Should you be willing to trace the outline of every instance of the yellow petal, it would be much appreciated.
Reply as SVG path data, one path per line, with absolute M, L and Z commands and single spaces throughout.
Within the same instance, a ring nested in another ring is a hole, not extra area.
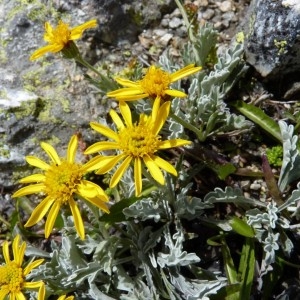
M 32 53 L 31 57 L 30 55 L 30 60 L 32 61 L 44 55 L 48 52 L 50 52 L 55 53 L 60 51 L 64 48 L 63 47 L 62 45 L 55 45 L 51 44 L 38 49 Z
M 21 266 L 23 262 L 25 252 L 26 248 L 26 243 L 24 242 L 21 243 L 21 247 L 19 244 L 20 240 L 20 236 L 18 235 L 17 234 L 18 239 L 17 241 L 15 237 L 15 239 L 13 243 L 13 250 L 14 260 L 18 266 Z M 16 241 L 16 244 L 15 242 Z
M 114 79 L 121 85 L 126 86 L 124 87 L 129 87 L 139 89 L 139 91 L 141 91 L 141 87 L 140 83 L 136 82 L 130 80 L 117 77 L 117 78 Z
M 98 153 L 102 151 L 109 150 L 115 150 L 120 149 L 120 148 L 119 144 L 115 142 L 105 141 L 103 142 L 97 142 L 88 147 L 85 151 L 84 154 L 89 154 Z
M 160 150 L 163 149 L 168 149 L 170 148 L 182 146 L 192 144 L 192 142 L 187 140 L 179 139 L 173 139 L 171 140 L 166 140 L 161 142 L 158 149 Z
M 102 201 L 108 201 L 108 197 L 101 187 L 94 183 L 90 181 L 86 180 L 82 180 L 82 182 L 78 185 L 77 189 L 77 193 L 84 198 L 91 198 L 98 197 L 102 198 Z
M 141 92 L 140 88 L 133 87 L 130 87 L 126 88 L 121 88 L 114 91 L 112 91 L 108 93 L 107 94 L 108 97 L 118 97 L 120 98 L 124 96 L 130 96 L 139 95 L 144 92 Z
M 109 138 L 114 139 L 112 140 L 118 141 L 119 138 L 117 133 L 114 132 L 114 131 L 107 127 L 95 122 L 91 122 L 90 125 L 94 130 Z
M 18 292 L 11 292 L 10 297 L 10 299 L 22 300 L 26 300 L 26 298 L 22 292 L 20 291 L 16 291 Z
M 152 109 L 152 110 L 151 116 L 153 121 L 154 123 L 157 118 L 157 115 L 160 107 L 161 97 L 159 96 L 157 96 L 154 101 Z
M 87 187 L 85 184 L 81 183 L 77 186 L 77 193 L 84 198 L 92 198 L 98 196 L 98 194 L 97 189 L 96 189 L 93 187 Z
M 51 166 L 40 159 L 34 156 L 26 156 L 25 158 L 28 163 L 33 166 L 41 169 L 45 171 L 47 171 L 50 167 Z
M 9 264 L 11 260 L 10 259 L 9 246 L 8 241 L 5 241 L 3 244 L 2 248 L 4 259 L 6 264 Z
M 194 67 L 194 64 L 191 64 L 177 71 L 172 74 L 171 75 L 171 82 L 174 82 L 182 78 L 193 74 L 201 70 L 203 68 L 201 67 Z
M 109 209 L 105 203 L 103 202 L 103 198 L 101 197 L 102 198 L 98 197 L 94 197 L 96 198 L 86 198 L 87 202 L 88 201 L 100 209 L 107 213 L 110 213 Z M 105 202 L 107 202 L 106 200 Z
M 39 288 L 37 300 L 44 300 L 45 298 L 45 284 L 41 281 L 37 281 L 39 282 L 25 282 L 23 283 L 23 287 L 26 289 L 35 289 Z
M 45 299 L 45 295 L 46 291 L 45 290 L 45 286 L 43 282 L 41 281 L 39 290 L 38 295 L 38 300 L 43 300 Z
M 0 300 L 2 300 L 6 299 L 6 297 L 5 299 L 6 295 L 8 295 L 9 291 L 8 289 L 0 289 Z
M 57 200 L 52 206 L 48 215 L 45 226 L 45 236 L 47 239 L 50 235 L 54 225 L 56 219 L 59 211 L 60 209 L 60 204 Z
M 39 259 L 37 260 L 36 260 L 30 263 L 24 268 L 23 272 L 24 276 L 27 276 L 33 269 L 37 267 L 44 262 L 44 259 Z
M 44 182 L 45 180 L 45 175 L 43 174 L 34 174 L 23 178 L 18 182 L 20 183 L 27 183 Z
M 49 35 L 52 35 L 53 33 L 53 28 L 49 22 L 45 22 L 44 28 L 46 33 Z
M 158 167 L 175 176 L 177 176 L 177 172 L 175 168 L 168 162 L 158 156 L 156 156 L 152 158 L 155 163 Z
M 164 185 L 165 181 L 164 177 L 162 172 L 153 160 L 148 156 L 144 156 L 143 159 L 151 175 L 159 184 Z
M 165 90 L 165 94 L 169 95 L 173 97 L 184 98 L 188 95 L 187 94 L 183 92 L 178 90 L 174 90 L 168 89 L 169 90 Z
M 38 193 L 43 191 L 45 187 L 44 183 L 36 183 L 38 184 L 33 184 L 22 188 L 15 192 L 12 196 L 13 198 L 20 197 L 31 194 Z
M 120 111 L 125 122 L 127 128 L 132 127 L 133 127 L 132 121 L 132 117 L 130 108 L 129 108 L 128 104 L 125 103 L 127 102 L 121 101 L 120 100 L 119 105 Z
M 116 125 L 118 130 L 120 130 L 124 128 L 125 128 L 125 126 L 123 122 L 119 116 L 116 111 L 111 109 L 109 113 L 113 121 Z
M 36 208 L 34 209 L 30 217 L 24 226 L 26 227 L 30 227 L 34 225 L 40 221 L 46 214 L 50 208 L 53 203 L 54 203 L 55 199 L 49 198 L 51 197 L 46 197 L 42 202 L 38 204 Z
M 104 174 L 110 171 L 113 167 L 117 165 L 119 161 L 126 157 L 126 154 L 119 154 L 121 155 L 113 156 L 107 156 L 103 157 L 103 158 L 101 162 L 101 166 L 99 163 L 99 168 L 96 172 L 96 174 Z
M 107 195 L 101 187 L 95 183 L 87 180 L 82 180 L 82 185 L 83 183 L 86 187 L 95 189 L 97 192 L 97 198 L 98 196 L 103 199 L 101 200 L 107 202 L 109 201 L 107 200 L 109 200 Z
M 85 164 L 81 166 L 81 170 L 84 172 L 88 172 L 93 171 L 100 168 L 99 167 L 102 165 L 102 161 L 104 157 L 105 156 L 97 155 L 91 159 Z
M 136 158 L 134 161 L 134 170 L 135 188 L 135 195 L 138 196 L 139 196 L 142 190 L 142 167 L 141 160 L 140 158 Z
M 116 186 L 120 180 L 124 173 L 128 167 L 132 159 L 129 155 L 122 163 L 116 171 L 112 177 L 110 181 L 110 187 L 112 188 Z
M 41 144 L 42 149 L 45 151 L 52 161 L 53 162 L 56 164 L 60 165 L 61 163 L 61 161 L 55 149 L 50 144 L 43 142 Z
M 85 231 L 84 226 L 80 212 L 76 203 L 72 197 L 69 201 L 69 203 L 73 217 L 76 230 L 81 239 L 84 240 L 85 236 Z
M 94 19 L 89 21 L 81 25 L 75 27 L 71 30 L 70 39 L 71 40 L 73 40 L 81 38 L 82 35 L 85 30 L 88 29 L 93 28 L 97 26 L 97 21 L 98 20 Z
M 115 98 L 119 100 L 121 99 L 125 101 L 131 101 L 143 98 L 149 96 L 149 94 L 145 93 L 138 88 L 121 88 L 114 91 L 107 93 L 107 96 L 110 97 Z
M 165 123 L 166 120 L 169 114 L 171 103 L 170 101 L 165 101 L 159 109 L 157 114 L 156 119 L 154 115 L 152 121 L 151 119 L 151 123 L 153 123 L 152 132 L 154 135 L 157 135 Z
M 69 145 L 68 143 L 67 156 L 67 161 L 71 163 L 74 163 L 77 149 L 78 145 L 78 139 L 76 135 L 73 135 L 70 140 Z
M 103 151 L 110 150 L 115 150 L 120 148 L 118 143 L 114 142 L 106 141 L 100 141 L 102 142 L 97 142 L 90 146 L 86 151 L 88 150 L 88 152 L 84 154 L 89 154 Z M 93 152 L 90 152 L 91 151 Z

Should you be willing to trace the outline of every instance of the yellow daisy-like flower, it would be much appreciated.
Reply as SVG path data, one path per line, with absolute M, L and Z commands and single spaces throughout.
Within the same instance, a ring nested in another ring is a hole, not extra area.
M 65 295 L 60 296 L 57 300 L 74 300 L 74 296 L 68 296 L 68 297 Z
M 173 73 L 169 73 L 153 65 L 149 67 L 143 79 L 136 82 L 130 80 L 119 78 L 115 79 L 118 83 L 124 87 L 111 92 L 107 93 L 107 96 L 115 98 L 118 100 L 127 101 L 132 101 L 140 99 L 147 97 L 154 99 L 158 97 L 162 100 L 165 100 L 169 96 L 183 98 L 187 96 L 184 92 L 177 90 L 171 89 L 170 85 L 174 82 L 185 77 L 193 74 L 201 70 L 203 67 L 195 67 L 193 63 Z
M 42 56 L 48 52 L 55 53 L 61 51 L 66 47 L 67 47 L 71 40 L 72 41 L 81 38 L 82 34 L 86 29 L 93 28 L 97 26 L 97 20 L 91 20 L 81 25 L 75 27 L 71 29 L 68 24 L 60 20 L 56 28 L 52 27 L 49 22 L 45 22 L 45 29 L 44 40 L 49 44 L 38 49 L 31 55 L 30 60 L 34 60 Z
M 12 197 L 21 197 L 27 195 L 41 192 L 45 194 L 46 198 L 34 209 L 29 219 L 24 227 L 29 227 L 39 222 L 46 214 L 49 209 L 49 211 L 45 226 L 45 237 L 48 238 L 53 228 L 57 215 L 62 205 L 69 205 L 73 216 L 76 229 L 82 240 L 85 236 L 85 232 L 83 223 L 79 209 L 73 196 L 78 196 L 88 201 L 107 213 L 110 213 L 105 203 L 108 202 L 108 197 L 102 189 L 94 183 L 84 179 L 84 175 L 88 172 L 96 169 L 90 168 L 91 161 L 83 165 L 75 162 L 75 157 L 78 144 L 78 139 L 76 135 L 73 135 L 69 143 L 67 151 L 67 157 L 63 159 L 59 157 L 55 150 L 50 144 L 42 142 L 41 146 L 51 160 L 51 165 L 34 156 L 27 156 L 26 161 L 31 165 L 44 170 L 43 174 L 34 174 L 20 180 L 20 183 L 36 183 L 22 188 L 14 193 Z
M 107 150 L 118 150 L 119 154 L 115 156 L 96 156 L 92 163 L 97 170 L 96 174 L 103 174 L 109 171 L 121 161 L 123 161 L 117 169 L 110 181 L 110 187 L 115 187 L 133 160 L 134 168 L 134 176 L 136 192 L 136 197 L 142 192 L 142 162 L 146 165 L 152 177 L 162 185 L 166 182 L 162 171 L 163 170 L 177 177 L 177 171 L 171 164 L 157 155 L 157 151 L 190 144 L 190 140 L 176 139 L 162 141 L 158 134 L 163 126 L 169 114 L 171 101 L 164 102 L 162 106 L 159 106 L 159 99 L 157 98 L 154 103 L 151 116 L 141 114 L 138 122 L 133 124 L 130 108 L 125 102 L 120 101 L 119 105 L 124 123 L 114 109 L 110 111 L 110 115 L 118 130 L 118 133 L 105 126 L 95 122 L 90 123 L 91 127 L 98 132 L 114 141 L 101 141 L 94 144 L 86 149 L 85 154 L 90 154 Z
M 25 242 L 20 243 L 20 237 L 18 234 L 14 239 L 12 245 L 13 256 L 13 260 L 10 259 L 9 246 L 8 240 L 4 242 L 2 247 L 5 264 L 0 266 L 0 299 L 3 300 L 9 295 L 11 300 L 24 300 L 26 299 L 23 293 L 24 290 L 29 289 L 39 289 L 37 300 L 44 300 L 45 296 L 45 287 L 43 281 L 33 282 L 26 282 L 26 277 L 32 270 L 38 266 L 43 263 L 44 259 L 39 259 L 29 263 L 26 267 L 22 268 L 26 246 Z

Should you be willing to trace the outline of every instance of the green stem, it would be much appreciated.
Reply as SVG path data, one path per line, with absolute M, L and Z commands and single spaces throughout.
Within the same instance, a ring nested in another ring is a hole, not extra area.
M 11 224 L 2 217 L 0 215 L 0 222 L 4 223 L 8 228 L 10 228 Z
M 194 126 L 184 120 L 176 115 L 174 113 L 170 112 L 169 116 L 184 127 L 185 128 L 190 130 L 191 131 L 195 133 L 200 141 L 202 141 L 206 138 L 203 135 L 202 131 L 198 129 Z
M 102 74 L 95 68 L 86 61 L 85 61 L 80 55 L 76 57 L 75 60 L 77 62 L 89 69 L 91 70 L 101 77 L 102 77 Z
M 188 17 L 186 13 L 186 11 L 183 6 L 180 0 L 175 0 L 176 3 L 181 13 L 185 24 L 187 28 L 188 33 L 190 41 L 192 42 L 192 47 L 195 57 L 196 60 L 199 64 L 201 62 L 199 54 L 197 50 L 195 49 L 194 44 L 196 40 L 196 38 L 193 32 L 193 30 L 192 26 L 189 21 Z

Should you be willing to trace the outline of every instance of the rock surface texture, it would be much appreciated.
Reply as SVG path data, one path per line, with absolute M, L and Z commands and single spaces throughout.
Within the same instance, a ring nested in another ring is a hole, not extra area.
M 253 0 L 249 8 L 248 13 L 244 27 L 245 43 L 245 53 L 247 62 L 253 66 L 262 76 L 272 79 L 278 76 L 282 77 L 295 72 L 300 72 L 300 15 L 299 0 L 287 0 L 283 1 L 265 0 Z
M 49 54 L 33 62 L 29 61 L 29 57 L 32 52 L 43 45 L 44 24 L 47 20 L 55 27 L 58 20 L 62 19 L 73 27 L 95 18 L 99 24 L 97 28 L 86 31 L 81 39 L 76 42 L 86 60 L 97 67 L 105 76 L 108 71 L 113 74 L 126 68 L 133 59 L 147 64 L 156 62 L 160 54 L 168 49 L 173 56 L 181 57 L 179 51 L 186 38 L 186 30 L 182 17 L 173 0 L 158 1 L 154 0 L 145 1 L 135 0 L 52 0 L 1 0 L 0 5 L 0 171 L 0 188 L 7 190 L 14 189 L 19 178 L 24 177 L 29 170 L 24 158 L 27 155 L 33 155 L 43 158 L 44 154 L 40 147 L 40 142 L 44 141 L 53 145 L 61 155 L 65 155 L 66 146 L 72 134 L 77 133 L 82 134 L 86 143 L 94 142 L 99 136 L 90 129 L 89 122 L 99 120 L 115 104 L 90 86 L 84 78 L 86 70 L 79 67 L 73 62 L 62 59 L 60 55 Z M 198 10 L 196 15 L 199 25 L 210 21 L 220 32 L 220 42 L 230 41 L 237 23 L 249 0 L 232 1 L 197 0 L 192 2 Z

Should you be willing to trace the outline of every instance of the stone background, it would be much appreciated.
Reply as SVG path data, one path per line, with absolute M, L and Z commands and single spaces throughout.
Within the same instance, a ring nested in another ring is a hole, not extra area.
M 28 169 L 23 156 L 31 154 L 41 157 L 43 154 L 39 146 L 40 141 L 50 142 L 63 156 L 71 135 L 77 133 L 83 136 L 84 142 L 90 143 L 99 137 L 89 128 L 89 122 L 98 120 L 106 114 L 111 106 L 115 105 L 114 101 L 108 99 L 84 79 L 85 70 L 78 66 L 72 61 L 62 59 L 60 55 L 49 54 L 33 62 L 29 61 L 29 57 L 32 52 L 43 45 L 44 23 L 48 20 L 54 27 L 60 18 L 68 22 L 72 28 L 90 19 L 97 18 L 99 24 L 97 28 L 86 31 L 82 39 L 76 42 L 84 57 L 104 74 L 120 72 L 135 60 L 146 64 L 155 63 L 162 52 L 167 51 L 180 59 L 180 48 L 187 39 L 186 30 L 180 13 L 174 0 L 133 0 L 73 0 L 67 1 L 51 0 L 0 0 L 0 186 L 6 190 L 14 189 L 18 179 L 24 176 Z M 245 30 L 245 59 L 254 66 L 253 70 L 260 76 L 262 64 L 267 64 L 281 73 L 289 59 L 290 50 L 299 49 L 299 39 L 300 26 L 298 6 L 290 0 L 281 1 L 289 10 L 288 15 L 290 19 L 285 21 L 284 28 L 278 20 L 275 30 L 271 22 L 254 17 L 260 15 L 258 9 L 265 9 L 264 4 L 270 6 L 274 1 L 253 0 L 249 9 L 250 0 L 200 0 L 184 2 L 197 8 L 197 21 L 199 25 L 209 22 L 220 32 L 219 46 L 227 46 L 237 31 Z M 270 42 L 268 50 L 264 42 L 264 37 L 256 38 L 260 34 L 267 36 L 269 42 L 279 37 L 278 42 L 283 41 L 283 35 L 288 35 L 289 46 L 283 49 L 283 54 L 277 57 L 274 64 L 274 51 L 280 51 Z M 294 56 L 293 65 L 299 72 L 299 52 L 291 52 Z M 290 82 L 285 89 L 293 88 L 297 82 Z M 270 26 L 273 36 L 269 35 Z M 280 13 L 275 16 L 280 19 Z

